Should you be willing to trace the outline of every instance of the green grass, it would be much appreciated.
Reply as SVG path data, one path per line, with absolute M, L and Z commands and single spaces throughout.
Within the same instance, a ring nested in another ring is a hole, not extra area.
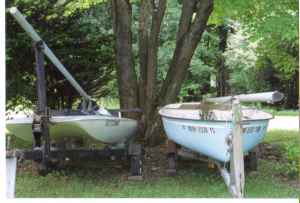
M 154 180 L 148 180 L 140 182 L 135 182 L 129 181 L 115 169 L 107 169 L 89 170 L 85 169 L 52 173 L 44 177 L 31 175 L 33 174 L 29 172 L 25 172 L 19 175 L 17 179 L 17 197 L 202 197 L 231 198 L 222 179 L 217 171 L 209 171 L 205 167 L 197 167 L 181 169 L 176 177 L 164 177 Z M 274 163 L 270 163 L 265 161 L 260 161 L 260 173 L 246 175 L 246 197 L 278 197 L 285 198 L 298 197 L 298 190 L 280 181 L 273 177 L 274 170 L 270 170 Z
M 177 177 L 168 177 L 164 175 L 154 178 L 145 178 L 145 180 L 136 182 L 127 180 L 128 172 L 128 168 L 119 168 L 113 167 L 114 163 L 107 164 L 99 162 L 97 167 L 90 168 L 85 163 L 83 167 L 75 167 L 61 171 L 56 171 L 51 173 L 44 177 L 35 175 L 31 170 L 19 170 L 17 178 L 16 193 L 16 197 L 201 197 L 230 198 L 228 191 L 218 171 L 214 170 L 208 170 L 206 164 L 194 163 L 188 167 L 180 162 Z M 259 160 L 259 169 L 258 173 L 250 173 L 246 175 L 246 197 L 253 198 L 298 198 L 299 194 L 299 190 L 295 185 L 293 186 L 279 178 L 283 169 L 278 162 L 269 160 Z M 283 145 L 294 142 L 298 142 L 298 131 L 275 131 L 269 132 L 264 141 L 266 143 Z
M 277 144 L 281 146 L 282 146 L 293 143 L 299 143 L 299 131 L 291 130 L 270 130 L 265 137 L 264 141 L 262 142 L 268 143 Z
M 297 110 L 279 110 L 268 108 L 263 108 L 260 110 L 262 110 L 266 112 L 268 112 L 275 116 L 297 116 L 299 115 L 299 111 Z

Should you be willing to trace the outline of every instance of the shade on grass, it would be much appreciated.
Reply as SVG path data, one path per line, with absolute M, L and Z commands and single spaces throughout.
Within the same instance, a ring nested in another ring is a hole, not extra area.
M 30 171 L 27 170 L 19 172 L 17 177 L 16 192 L 17 197 L 216 197 L 231 198 L 222 179 L 217 170 L 209 170 L 203 165 L 196 164 L 189 167 L 179 168 L 177 177 L 169 177 L 163 176 L 159 178 L 147 179 L 139 182 L 127 181 L 127 169 L 120 169 L 99 164 L 99 168 L 90 169 L 86 168 L 82 169 L 78 168 L 51 173 L 44 177 L 35 175 Z M 246 197 L 265 198 L 297 198 L 299 194 L 299 189 L 283 181 L 279 177 L 281 170 L 277 162 L 269 160 L 259 160 L 259 171 L 255 173 L 246 174 Z M 297 141 L 299 135 L 297 131 L 270 131 L 263 142 L 282 144 Z
M 152 180 L 146 180 L 139 182 L 134 182 L 126 180 L 124 173 L 114 169 L 110 172 L 108 168 L 98 170 L 76 169 L 72 171 L 62 172 L 55 172 L 43 177 L 39 176 L 35 176 L 30 172 L 25 172 L 19 175 L 17 179 L 17 197 L 216 197 L 231 198 L 224 183 L 217 170 L 210 171 L 203 167 L 200 168 L 196 167 L 195 168 L 181 169 L 176 177 L 163 177 Z M 298 189 L 280 181 L 276 176 L 277 172 L 274 168 L 274 163 L 262 160 L 260 162 L 259 173 L 246 174 L 246 197 L 250 197 L 287 198 L 298 197 Z

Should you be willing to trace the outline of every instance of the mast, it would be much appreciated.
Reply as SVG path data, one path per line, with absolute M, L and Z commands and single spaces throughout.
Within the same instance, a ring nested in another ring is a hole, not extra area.
M 41 42 L 43 43 L 43 47 L 42 51 L 49 59 L 54 65 L 65 77 L 77 91 L 84 98 L 85 102 L 86 100 L 89 104 L 92 99 L 82 88 L 73 77 L 67 70 L 63 64 L 60 61 L 54 54 L 44 41 L 41 38 L 34 29 L 28 22 L 26 19 L 19 10 L 15 7 L 11 7 L 9 10 L 10 13 L 25 31 L 32 39 L 35 43 Z

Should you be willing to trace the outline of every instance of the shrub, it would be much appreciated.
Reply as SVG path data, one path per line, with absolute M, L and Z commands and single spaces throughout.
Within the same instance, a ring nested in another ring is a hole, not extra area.
M 288 163 L 287 166 L 287 170 L 286 172 L 289 177 L 296 177 L 299 173 L 299 156 L 300 152 L 299 145 L 298 143 L 294 143 L 290 144 L 287 144 L 285 147 L 285 155 L 287 159 Z

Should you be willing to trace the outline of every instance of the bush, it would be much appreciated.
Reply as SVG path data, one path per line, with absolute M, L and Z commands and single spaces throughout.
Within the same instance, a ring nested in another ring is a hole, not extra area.
M 287 170 L 286 172 L 289 177 L 296 177 L 299 173 L 299 156 L 300 152 L 299 145 L 298 143 L 294 143 L 290 144 L 287 144 L 285 148 L 285 155 L 287 159 L 288 163 L 287 166 Z

